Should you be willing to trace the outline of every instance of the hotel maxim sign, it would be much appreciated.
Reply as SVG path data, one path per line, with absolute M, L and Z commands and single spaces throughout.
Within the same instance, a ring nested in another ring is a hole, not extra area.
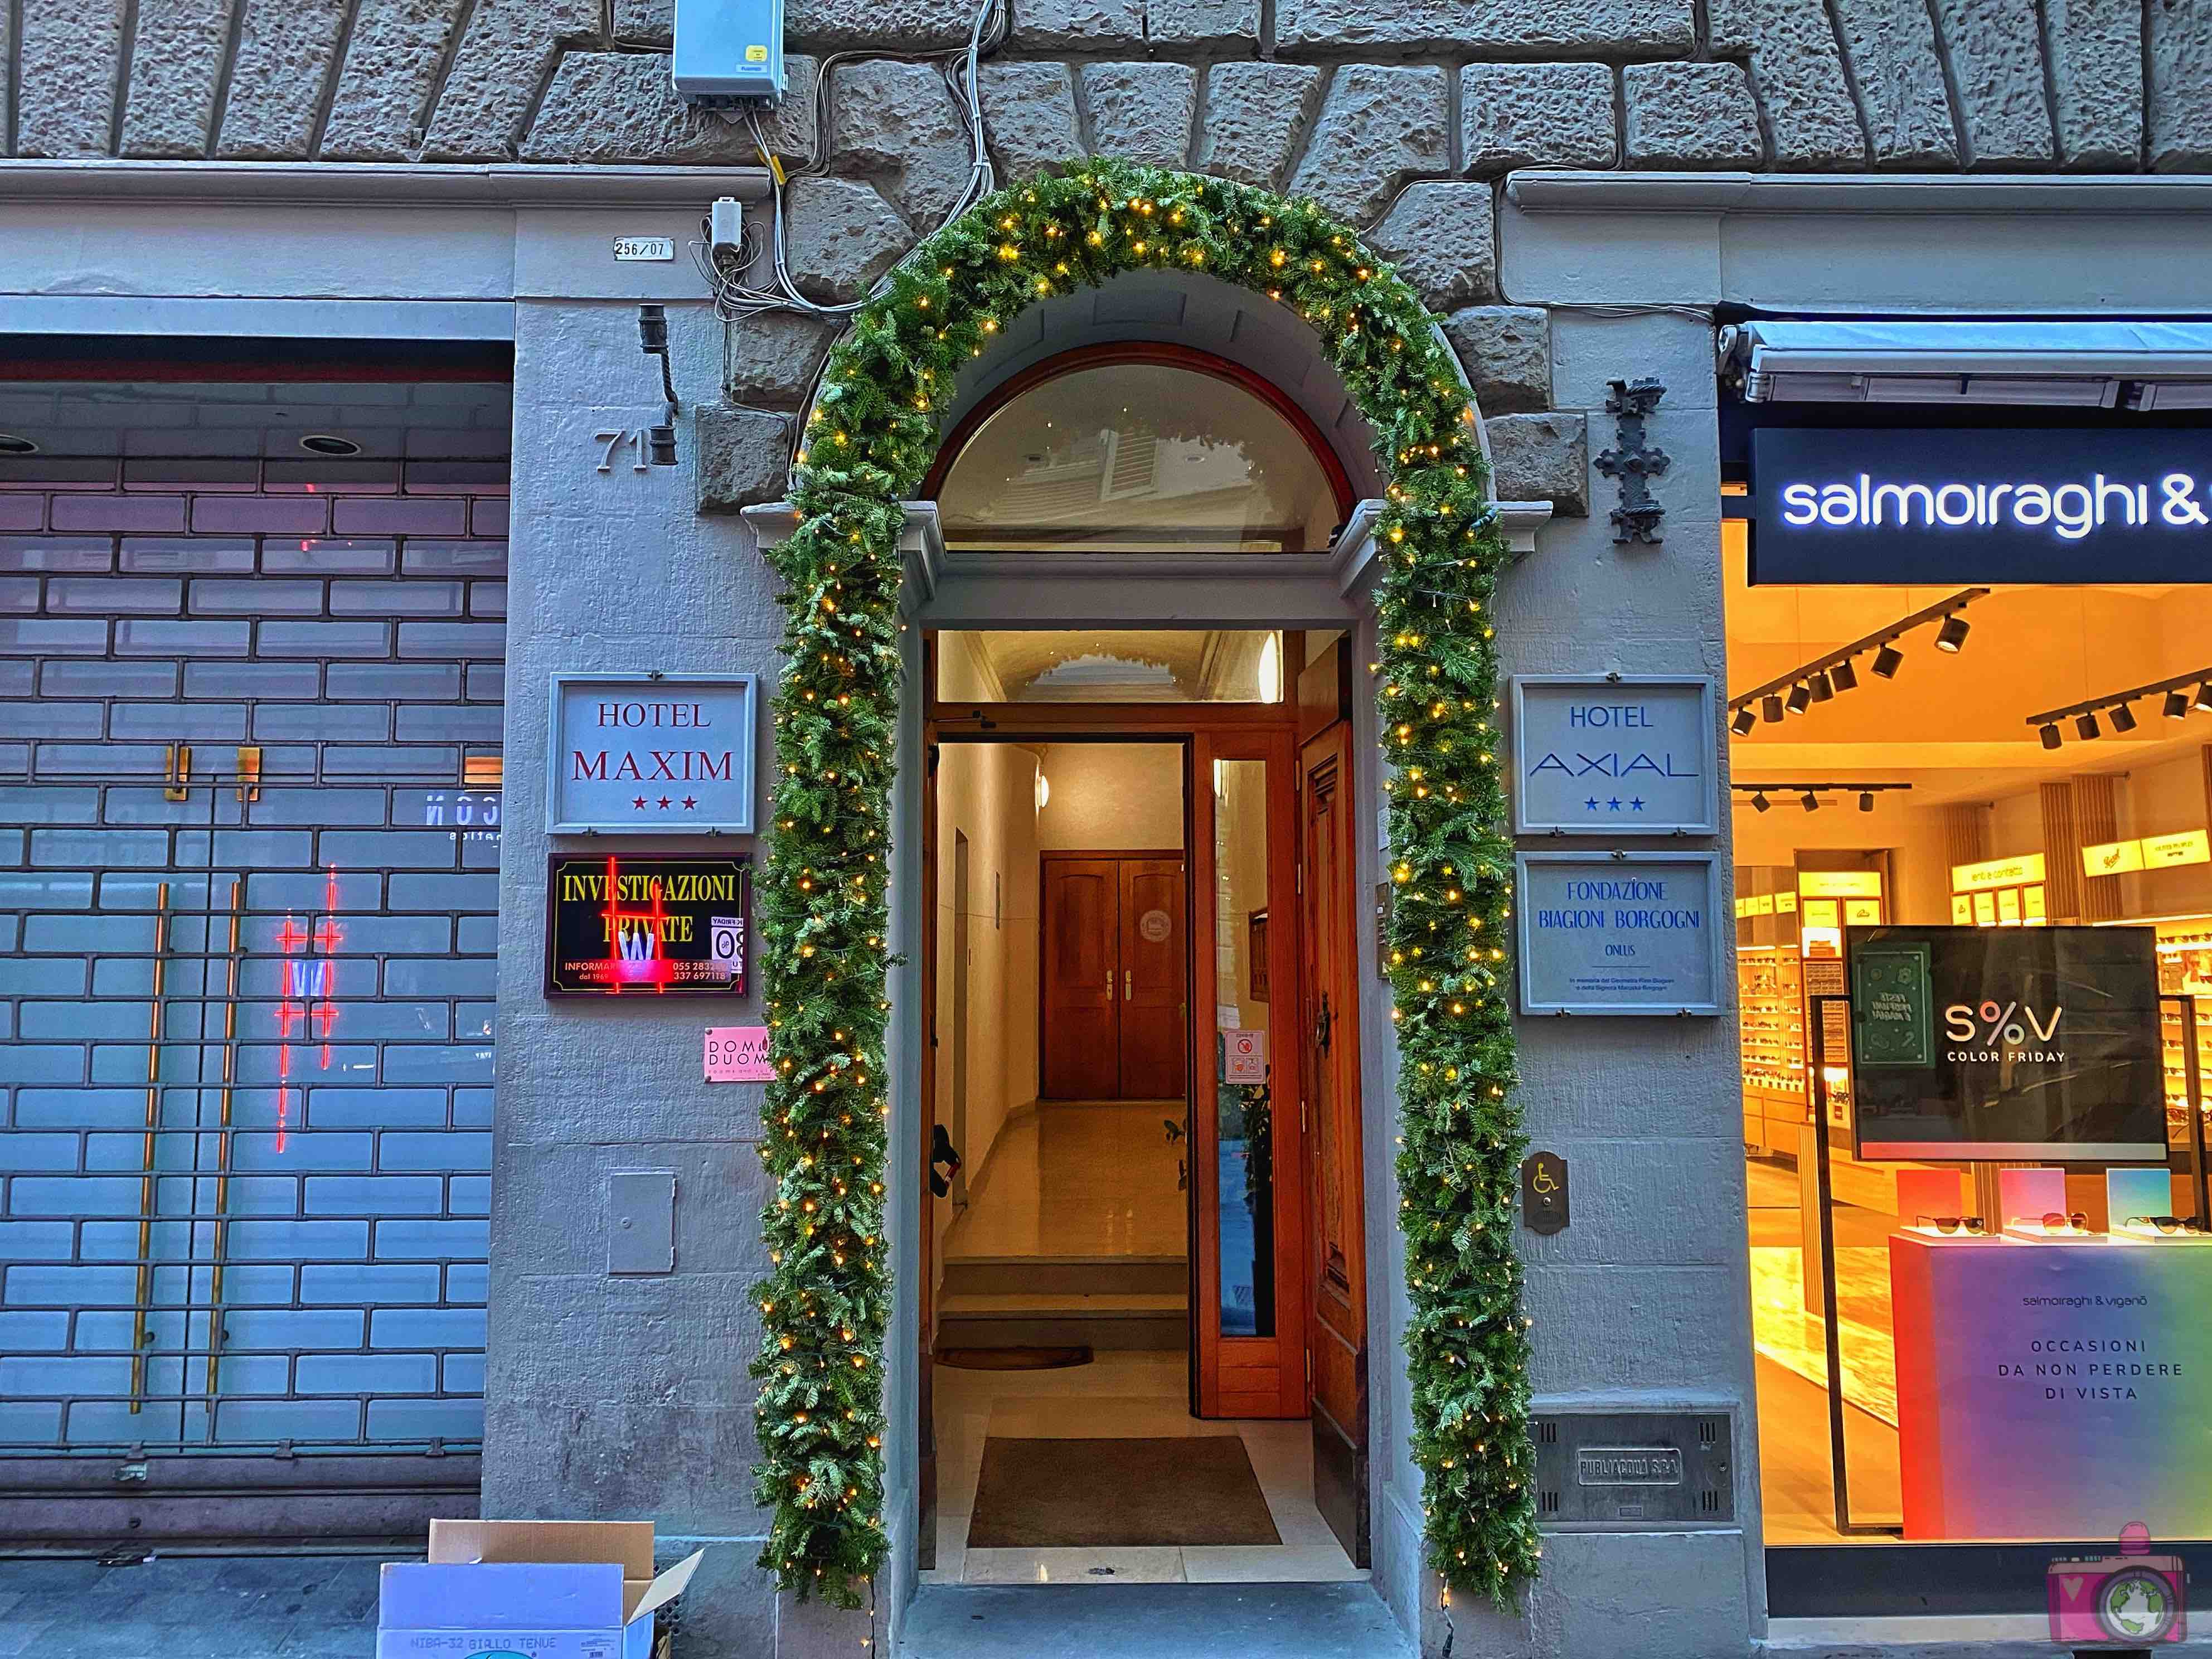
M 757 678 L 747 675 L 575 674 L 552 677 L 548 789 L 549 834 L 750 835 L 754 830 Z
M 1751 580 L 1755 584 L 1934 584 L 2080 581 L 2087 570 L 2106 583 L 2204 582 L 2212 570 L 2212 444 L 2201 428 L 2069 427 L 2010 428 L 1775 428 L 1753 432 Z

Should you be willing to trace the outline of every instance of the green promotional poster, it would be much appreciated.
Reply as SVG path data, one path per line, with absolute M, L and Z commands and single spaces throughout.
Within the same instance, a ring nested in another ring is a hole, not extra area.
M 1861 945 L 1852 957 L 1853 1060 L 1859 1068 L 1924 1067 L 1934 1064 L 1934 1030 L 1929 947 L 1926 943 L 1899 942 Z

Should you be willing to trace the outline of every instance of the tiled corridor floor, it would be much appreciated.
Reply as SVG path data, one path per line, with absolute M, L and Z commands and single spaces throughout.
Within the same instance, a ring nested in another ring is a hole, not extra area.
M 1042 1102 L 1013 1115 L 1001 1129 L 981 1168 L 970 1173 L 969 1205 L 948 1230 L 945 1247 L 948 1258 L 1044 1256 L 1081 1258 L 1125 1255 L 1182 1256 L 1185 1248 L 1188 1201 L 1177 1184 L 1178 1141 L 1170 1141 L 1165 1125 L 1184 1121 L 1185 1103 L 1175 1102 Z

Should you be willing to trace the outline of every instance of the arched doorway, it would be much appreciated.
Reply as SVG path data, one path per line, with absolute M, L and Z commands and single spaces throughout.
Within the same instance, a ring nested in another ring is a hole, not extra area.
M 1189 589 L 1218 563 L 1253 574 L 1328 562 L 1356 505 L 1346 471 L 1310 415 L 1255 369 L 1176 341 L 1079 344 L 1024 366 L 988 365 L 922 488 L 971 590 L 1029 605 L 1033 626 L 924 627 L 923 1126 L 934 1154 L 958 1153 L 957 1189 L 925 1196 L 915 1291 L 921 1558 L 931 1583 L 1085 1582 L 1102 1572 L 1204 1581 L 1346 1582 L 1367 1568 L 1364 1257 L 1349 769 L 1353 600 L 1335 593 L 1334 625 L 1226 626 L 1194 605 L 1173 619 L 1123 613 L 1142 588 L 1089 574 L 1091 566 Z M 1051 1351 L 1069 1367 L 1006 1373 Z
M 1509 1217 L 1520 1135 L 1509 1098 L 1512 1042 L 1502 963 L 1511 861 L 1502 851 L 1489 599 L 1506 554 L 1474 406 L 1449 349 L 1408 289 L 1318 209 L 1219 180 L 1102 161 L 1001 192 L 915 251 L 833 352 L 808 426 L 783 538 L 761 514 L 763 550 L 789 586 L 788 676 L 778 701 L 778 833 L 763 890 L 763 961 L 776 1065 L 767 1153 L 778 1192 L 763 1218 L 778 1271 L 764 1289 L 762 1493 L 777 1504 L 768 1556 L 792 1588 L 851 1594 L 915 1512 L 896 1432 L 878 1413 L 915 1358 L 894 1342 L 891 1267 L 908 1287 L 920 1206 L 884 1161 L 919 1125 L 900 1105 L 925 1040 L 911 974 L 878 992 L 884 951 L 913 951 L 920 916 L 890 904 L 885 890 L 919 890 L 918 823 L 923 769 L 919 710 L 899 693 L 923 668 L 908 621 L 933 626 L 1095 625 L 1107 590 L 1114 623 L 1133 626 L 1356 626 L 1377 678 L 1353 702 L 1357 741 L 1387 742 L 1399 776 L 1381 844 L 1358 836 L 1362 873 L 1383 867 L 1397 899 L 1387 930 L 1388 996 L 1370 982 L 1378 1028 L 1397 1032 L 1398 1117 L 1410 1164 L 1449 1172 L 1389 1196 L 1407 1244 L 1409 1310 L 1392 1322 L 1415 1377 L 1407 1443 L 1430 1496 L 1415 1553 L 1459 1585 L 1500 1597 L 1534 1570 L 1524 1332 Z M 1296 318 L 1374 434 L 1379 489 L 1324 553 L 1211 554 L 1197 571 L 1150 555 L 953 554 L 933 505 L 915 499 L 971 367 L 1042 306 L 1139 273 L 1212 275 Z M 1022 585 L 1016 559 L 1060 558 L 1053 581 Z M 807 1471 L 833 1467 L 849 1480 L 834 1491 Z M 863 1386 L 887 1358 L 892 1390 Z M 850 1310 L 824 1334 L 817 1314 Z M 1354 789 L 1380 781 L 1353 766 Z

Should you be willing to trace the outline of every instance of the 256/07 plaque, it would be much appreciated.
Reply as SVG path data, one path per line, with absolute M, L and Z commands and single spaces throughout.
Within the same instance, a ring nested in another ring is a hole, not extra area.
M 549 869 L 545 993 L 548 996 L 624 994 L 742 994 L 747 988 L 751 871 L 743 859 L 632 858 L 616 855 L 562 855 L 553 858 Z

